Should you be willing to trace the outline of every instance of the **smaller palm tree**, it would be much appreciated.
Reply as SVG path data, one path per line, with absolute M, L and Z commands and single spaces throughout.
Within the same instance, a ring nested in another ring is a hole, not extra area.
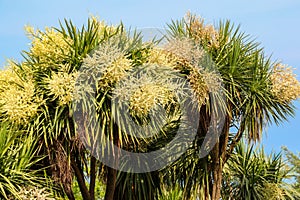
M 241 142 L 236 146 L 234 153 L 228 161 L 228 162 L 225 166 L 223 173 L 222 192 L 222 199 L 242 199 L 249 200 L 272 199 L 276 200 L 289 199 L 295 199 L 299 194 L 285 181 L 290 178 L 290 170 L 287 165 L 283 162 L 281 153 L 273 153 L 266 155 L 263 147 L 255 149 L 253 145 L 246 145 Z
M 291 184 L 300 194 L 300 153 L 298 152 L 297 154 L 292 152 L 286 147 L 282 147 L 282 148 L 287 159 L 289 165 L 292 169 L 292 176 L 293 176 L 295 181 L 292 183 Z
M 37 164 L 40 159 L 36 157 L 37 149 L 33 148 L 36 144 L 36 140 L 32 134 L 26 135 L 21 133 L 2 123 L 0 126 L 0 199 L 27 199 L 28 195 L 31 195 L 38 192 L 41 195 L 45 197 L 45 199 L 51 199 L 51 193 L 50 188 L 45 189 L 40 187 L 45 186 L 46 179 L 42 170 L 32 170 L 33 166 Z

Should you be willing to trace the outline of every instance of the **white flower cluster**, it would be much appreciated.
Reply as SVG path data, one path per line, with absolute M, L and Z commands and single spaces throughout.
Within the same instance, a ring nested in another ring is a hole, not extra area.
M 292 68 L 282 64 L 276 64 L 272 72 L 270 77 L 272 85 L 271 91 L 276 98 L 283 102 L 289 102 L 293 100 L 295 100 L 300 97 L 300 83 L 297 79 L 295 73 L 294 75 L 293 70 Z

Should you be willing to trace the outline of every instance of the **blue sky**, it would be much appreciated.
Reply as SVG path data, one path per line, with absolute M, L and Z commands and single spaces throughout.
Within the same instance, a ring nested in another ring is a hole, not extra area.
M 20 52 L 27 49 L 29 41 L 26 37 L 23 27 L 28 24 L 38 28 L 42 29 L 46 26 L 57 26 L 59 20 L 63 20 L 64 18 L 71 19 L 76 25 L 80 26 L 85 23 L 90 15 L 97 15 L 108 23 L 116 24 L 122 21 L 125 25 L 137 28 L 151 27 L 162 28 L 173 19 L 179 19 L 184 16 L 187 11 L 200 15 L 205 18 L 208 22 L 217 23 L 219 19 L 229 19 L 236 24 L 241 24 L 241 30 L 251 35 L 264 46 L 267 54 L 272 55 L 274 59 L 279 60 L 296 68 L 296 72 L 299 80 L 300 74 L 300 0 L 294 0 L 218 0 L 220 1 L 212 0 L 208 1 L 200 0 L 160 0 L 143 0 L 112 0 L 108 1 L 98 0 L 87 0 L 83 1 L 75 0 L 53 0 L 49 1 L 31 0 L 22 1 L 10 0 L 0 0 L 0 67 L 5 66 L 6 59 L 10 58 L 21 59 Z M 297 108 L 296 116 L 278 127 L 273 125 L 267 129 L 263 142 L 268 151 L 272 149 L 278 152 L 283 144 L 293 151 L 300 151 L 300 104 L 299 99 L 295 104 Z

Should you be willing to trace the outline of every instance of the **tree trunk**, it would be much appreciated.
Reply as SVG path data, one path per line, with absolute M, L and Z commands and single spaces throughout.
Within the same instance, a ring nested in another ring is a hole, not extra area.
M 107 167 L 108 172 L 107 173 L 107 180 L 105 196 L 104 200 L 112 200 L 114 199 L 114 195 L 116 188 L 117 175 L 118 171 L 117 170 L 110 167 Z M 120 148 L 119 133 L 118 127 L 115 123 L 113 126 L 113 137 L 112 135 L 113 143 L 114 145 Z M 113 159 L 115 159 L 115 165 L 117 166 L 118 159 L 119 155 L 119 152 L 114 152 L 115 156 Z
M 213 181 L 211 191 L 211 200 L 219 200 L 221 196 L 221 192 L 222 174 L 223 166 L 218 157 L 218 161 L 217 161 L 213 164 L 215 165 L 212 173 L 213 179 Z
M 69 187 L 65 187 L 67 186 L 63 185 L 64 191 L 66 194 L 69 200 L 75 200 L 75 199 L 72 189 Z
M 212 164 L 211 170 L 212 168 L 212 178 L 211 191 L 210 189 L 211 195 L 211 200 L 220 200 L 221 196 L 222 174 L 224 166 L 224 162 L 226 158 L 227 154 L 227 148 L 229 137 L 229 133 L 231 118 L 231 116 L 227 115 L 226 116 L 224 124 L 221 135 L 218 139 L 218 141 L 215 146 L 211 152 L 211 157 L 212 161 L 211 166 Z
M 213 149 L 210 153 L 211 157 L 211 165 L 212 173 L 211 171 L 212 177 L 211 181 L 212 181 L 210 192 L 211 200 L 219 200 L 220 198 L 221 181 L 222 177 L 222 166 L 220 159 L 219 148 L 220 142 L 218 141 Z
M 117 174 L 117 170 L 113 169 L 114 168 L 106 167 L 108 168 L 107 179 L 106 189 L 105 196 L 104 200 L 112 200 L 114 199 L 114 195 L 116 184 Z
M 78 161 L 76 162 L 73 158 L 72 162 L 72 166 L 75 173 L 75 177 L 76 176 L 80 191 L 81 191 L 82 197 L 86 200 L 91 200 L 89 191 L 85 183 L 84 174 L 83 176 L 83 171 L 79 162 Z
M 221 196 L 222 174 L 223 169 L 224 165 L 224 160 L 226 160 L 227 154 L 227 150 L 229 135 L 230 124 L 231 120 L 231 116 L 227 115 L 226 116 L 224 124 L 220 137 L 217 140 L 215 146 L 209 154 L 210 159 L 207 157 L 209 180 L 203 188 L 205 189 L 205 195 L 204 200 L 220 200 Z M 199 138 L 204 138 L 207 134 L 210 123 L 215 123 L 209 118 L 211 117 L 206 110 L 205 106 L 203 106 L 200 111 L 200 116 L 198 134 Z

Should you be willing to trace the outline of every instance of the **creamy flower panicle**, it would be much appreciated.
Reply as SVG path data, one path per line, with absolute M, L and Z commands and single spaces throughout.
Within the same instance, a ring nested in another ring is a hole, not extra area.
M 272 85 L 271 90 L 271 91 L 276 98 L 280 101 L 285 102 L 290 102 L 293 100 L 295 100 L 300 97 L 300 83 L 297 79 L 295 74 L 293 73 L 293 69 L 290 67 L 286 65 L 280 63 L 275 65 L 272 72 L 271 73 L 270 77 Z
M 88 55 L 84 60 L 83 65 L 81 68 L 81 75 L 84 76 L 87 74 L 94 75 L 97 80 L 98 86 L 101 90 L 111 89 L 113 85 L 126 75 L 126 71 L 130 70 L 132 67 L 132 60 L 128 59 L 124 51 L 120 49 L 117 45 L 111 42 L 107 42 L 102 44 L 94 51 L 92 55 Z
M 71 103 L 74 99 L 74 94 L 76 79 L 78 77 L 78 73 L 77 72 L 71 73 L 61 72 L 57 72 L 59 73 L 53 73 L 51 77 L 47 78 L 45 81 L 47 84 L 46 88 L 50 91 L 48 95 L 52 95 L 54 101 L 57 97 L 60 106 L 65 105 Z
M 196 101 L 199 106 L 205 104 L 209 97 L 209 92 L 217 92 L 220 90 L 222 81 L 221 76 L 214 71 L 215 69 L 208 69 L 213 66 L 205 66 L 208 65 L 212 65 L 212 62 L 204 64 L 203 60 L 205 56 L 205 51 L 199 45 L 195 45 L 194 41 L 188 38 L 183 37 L 181 38 L 176 38 L 168 42 L 165 46 L 166 51 L 175 57 L 180 67 L 176 67 L 184 71 L 189 71 L 187 78 L 193 90 L 194 96 Z
M 155 108 L 155 106 L 159 104 L 163 106 L 170 102 L 174 96 L 170 90 L 171 89 L 165 86 L 167 85 L 162 85 L 158 83 L 150 82 L 145 82 L 147 83 L 143 83 L 137 88 L 133 91 L 132 92 L 129 102 L 131 112 L 138 116 L 147 116 L 149 113 L 151 109 Z
M 177 64 L 177 58 L 163 48 L 162 49 L 158 48 L 152 48 L 147 56 L 146 63 L 149 64 L 157 64 L 162 66 L 169 67 L 172 69 L 176 68 Z
M 18 194 L 22 200 L 55 200 L 55 198 L 53 198 L 53 195 L 50 191 L 46 190 L 49 188 L 45 188 L 31 187 L 26 186 L 22 187 L 18 193 Z M 10 197 L 7 199 L 11 200 L 15 200 L 15 197 Z
M 61 66 L 60 64 L 64 62 L 67 56 L 71 54 L 72 50 L 71 46 L 73 43 L 72 39 L 65 36 L 61 33 L 57 31 L 53 28 L 48 28 L 43 32 L 39 30 L 35 31 L 32 27 L 28 26 L 25 29 L 27 32 L 31 40 L 32 40 L 29 54 L 36 59 L 37 65 L 43 69 L 54 68 Z
M 0 102 L 1 106 L 0 107 L 1 113 L 5 115 L 9 120 L 18 124 L 23 124 L 27 123 L 30 119 L 36 115 L 39 107 L 43 102 L 41 98 L 36 95 L 35 86 L 33 80 L 29 79 L 26 80 L 21 78 L 18 74 L 17 75 L 11 67 L 7 69 L 0 72 Z
M 169 41 L 164 47 L 165 51 L 174 56 L 179 64 L 184 65 L 191 65 L 196 66 L 200 64 L 204 54 L 204 50 L 199 46 L 195 45 L 195 44 L 192 40 L 188 38 L 183 37 L 181 38 L 176 38 Z
M 190 28 L 190 30 L 189 28 L 190 33 L 195 40 L 207 46 L 207 48 L 219 48 L 220 46 L 220 39 L 218 30 L 216 30 L 212 24 L 205 24 L 203 19 L 199 17 L 194 16 L 189 13 L 186 16 L 185 20 L 188 25 L 189 23 Z

